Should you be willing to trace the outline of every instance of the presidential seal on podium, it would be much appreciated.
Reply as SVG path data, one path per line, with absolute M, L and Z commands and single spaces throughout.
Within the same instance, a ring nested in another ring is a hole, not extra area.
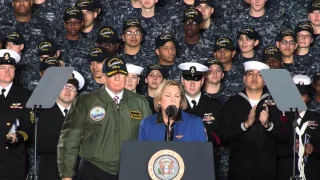
M 183 176 L 185 168 L 184 162 L 180 155 L 174 151 L 166 149 L 167 150 L 161 150 L 155 153 L 150 159 L 148 165 L 148 171 L 150 176 L 152 180 L 180 180 Z

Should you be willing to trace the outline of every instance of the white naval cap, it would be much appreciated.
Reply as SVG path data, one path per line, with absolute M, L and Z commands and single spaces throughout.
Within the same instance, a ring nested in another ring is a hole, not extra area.
M 0 52 L 1 63 L 2 62 L 5 62 L 3 63 L 1 64 L 10 64 L 9 61 L 10 63 L 10 58 L 13 58 L 16 64 L 19 63 L 19 62 L 21 58 L 21 56 L 16 52 L 12 50 L 6 49 L 1 49 Z M 5 63 L 6 62 L 4 61 L 8 61 L 8 63 Z
M 293 78 L 293 80 L 297 87 L 301 95 L 305 95 L 310 93 L 311 91 L 312 93 L 311 80 L 308 76 L 304 75 L 294 75 Z
M 185 62 L 187 63 L 182 63 L 178 65 L 178 68 L 182 70 L 183 74 L 196 74 L 203 73 L 209 71 L 208 67 L 202 64 L 193 62 Z
M 130 63 L 127 63 L 126 65 L 128 73 L 132 73 L 136 74 L 140 76 L 144 68 Z
M 311 84 L 311 80 L 308 76 L 304 75 L 294 75 L 293 78 L 294 83 L 298 85 L 309 85 Z
M 69 79 L 67 83 L 73 84 L 73 78 L 77 80 L 78 81 L 78 85 L 74 84 L 75 85 L 78 87 L 78 90 L 81 90 L 83 87 L 85 83 L 84 77 L 78 72 L 74 70 L 72 73 L 72 75 Z
M 244 63 L 244 67 L 245 71 L 252 70 L 260 70 L 265 69 L 269 69 L 271 68 L 267 65 L 261 62 L 257 61 L 248 61 Z

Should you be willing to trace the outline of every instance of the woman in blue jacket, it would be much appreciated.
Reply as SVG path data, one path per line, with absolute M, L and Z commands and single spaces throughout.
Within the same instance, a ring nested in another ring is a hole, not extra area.
M 169 137 L 170 141 L 192 141 L 205 142 L 207 141 L 207 137 L 203 123 L 201 119 L 195 115 L 189 114 L 183 111 L 183 110 L 187 108 L 187 102 L 183 88 L 175 81 L 169 80 L 163 82 L 158 88 L 155 95 L 154 100 L 154 107 L 158 113 L 150 116 L 142 120 L 140 127 L 139 136 L 139 141 L 165 141 L 167 138 L 166 128 L 168 123 L 168 117 L 165 112 L 166 108 L 170 105 L 174 105 L 178 110 L 172 118 L 170 118 L 169 125 Z

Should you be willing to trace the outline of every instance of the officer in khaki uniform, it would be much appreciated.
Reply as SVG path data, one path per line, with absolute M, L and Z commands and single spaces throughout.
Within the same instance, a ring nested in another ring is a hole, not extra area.
M 30 111 L 24 107 L 30 96 L 30 92 L 27 90 L 13 83 L 13 80 L 15 76 L 15 67 L 20 59 L 20 55 L 11 50 L 5 49 L 0 51 L 0 180 L 21 180 L 25 179 L 26 159 L 25 143 L 30 137 L 32 126 L 30 119 Z
M 77 98 L 73 103 L 62 128 L 58 146 L 58 166 L 60 174 L 63 180 L 71 180 L 75 173 L 74 166 L 78 155 L 82 158 L 79 170 L 79 179 L 89 180 L 93 179 L 104 180 L 114 180 L 118 179 L 119 161 L 122 141 L 127 140 L 136 140 L 137 138 L 141 120 L 152 114 L 147 100 L 141 96 L 124 88 L 128 72 L 127 71 L 125 62 L 120 57 L 113 57 L 104 63 L 102 79 L 104 77 L 105 86 L 92 93 L 86 94 Z

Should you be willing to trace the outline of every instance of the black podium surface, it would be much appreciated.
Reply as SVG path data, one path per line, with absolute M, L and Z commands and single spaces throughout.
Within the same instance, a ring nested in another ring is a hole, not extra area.
M 208 142 L 159 142 L 143 141 L 145 142 L 137 141 L 123 141 L 120 161 L 119 180 L 163 180 L 180 180 L 178 179 L 187 180 L 215 180 L 213 152 L 212 144 Z

